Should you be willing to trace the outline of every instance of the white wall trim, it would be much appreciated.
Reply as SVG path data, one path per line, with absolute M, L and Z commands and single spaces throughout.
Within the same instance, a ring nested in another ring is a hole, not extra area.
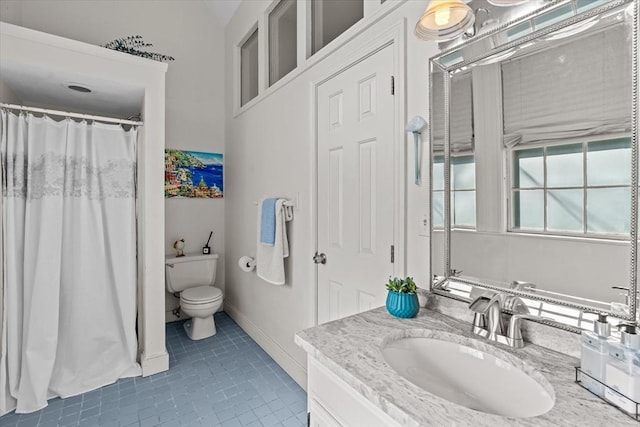
M 317 252 L 318 246 L 318 216 L 317 212 L 318 208 L 318 129 L 317 116 L 318 118 L 317 98 L 318 82 L 310 81 L 308 85 L 309 91 L 309 98 L 312 103 L 310 110 L 311 117 L 309 117 L 309 132 L 308 139 L 313 145 L 309 151 L 309 172 L 311 175 L 309 181 L 310 185 L 309 192 L 310 196 L 311 220 L 311 227 L 312 232 L 309 241 L 308 253 L 313 254 Z M 314 265 L 310 272 L 309 283 L 311 283 L 311 288 L 308 300 L 309 305 L 307 312 L 309 313 L 308 324 L 314 325 L 318 325 L 318 263 Z
M 160 354 L 152 355 L 147 355 L 144 351 L 140 357 L 140 362 L 142 370 L 142 376 L 145 377 L 161 372 L 165 371 L 169 369 L 169 356 L 166 351 Z
M 394 181 L 396 197 L 394 201 L 394 242 L 396 250 L 395 254 L 394 275 L 400 277 L 405 277 L 407 268 L 406 256 L 407 246 L 407 166 L 407 134 L 404 129 L 407 118 L 407 96 L 406 92 L 407 68 L 407 47 L 406 34 L 407 20 L 404 18 L 392 28 L 395 33 L 394 43 L 395 79 L 395 111 L 394 148 L 395 172 Z
M 393 267 L 394 275 L 404 277 L 406 270 L 406 136 L 404 125 L 406 118 L 406 92 L 405 88 L 406 72 L 406 19 L 402 18 L 399 22 L 394 23 L 372 40 L 368 39 L 352 43 L 349 47 L 335 52 L 332 58 L 333 63 L 327 67 L 328 71 L 319 78 L 309 83 L 312 93 L 311 100 L 312 122 L 310 140 L 314 145 L 310 151 L 312 155 L 310 171 L 313 175 L 311 181 L 312 185 L 311 194 L 312 225 L 315 232 L 312 237 L 311 248 L 311 253 L 318 251 L 318 192 L 317 188 L 318 178 L 317 164 L 318 160 L 317 112 L 318 94 L 318 89 L 320 85 L 387 46 L 391 45 L 394 53 L 394 70 L 395 84 L 394 107 L 395 114 L 394 121 L 394 149 L 394 220 L 393 243 L 395 247 L 395 261 Z M 313 314 L 313 324 L 318 325 L 317 307 L 318 295 L 318 266 L 312 270 L 310 281 L 313 285 L 312 295 L 310 302 L 309 312 Z
M 307 370 L 306 366 L 301 365 L 293 358 L 275 341 L 271 338 L 246 316 L 234 306 L 225 300 L 224 307 L 224 311 L 281 367 L 285 370 L 288 375 L 291 376 L 306 392 L 307 386 Z

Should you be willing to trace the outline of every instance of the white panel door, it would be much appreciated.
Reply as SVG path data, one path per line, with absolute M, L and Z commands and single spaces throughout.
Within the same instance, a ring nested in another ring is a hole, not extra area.
M 318 322 L 322 323 L 383 305 L 386 297 L 385 283 L 393 272 L 391 254 L 394 232 L 394 149 L 393 145 L 394 103 L 391 87 L 394 59 L 392 44 L 366 58 L 319 86 L 317 101 L 318 165 L 318 252 L 326 254 L 326 264 L 318 264 Z

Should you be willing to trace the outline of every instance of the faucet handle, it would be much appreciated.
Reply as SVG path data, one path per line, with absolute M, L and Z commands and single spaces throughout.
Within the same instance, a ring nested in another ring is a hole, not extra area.
M 515 314 L 510 317 L 507 333 L 507 338 L 510 343 L 510 345 L 516 348 L 520 348 L 524 346 L 524 342 L 522 337 L 521 324 L 521 319 L 534 320 L 540 320 L 553 321 L 553 319 L 547 317 L 539 316 L 528 313 L 524 313 L 520 314 Z
M 450 277 L 458 277 L 462 274 L 463 270 L 450 269 Z
M 476 297 L 471 301 L 468 308 L 476 313 L 487 314 L 488 311 L 491 304 L 497 301 L 500 305 L 500 309 L 502 306 L 503 298 L 503 294 L 491 291 L 485 291 Z
M 503 309 L 508 310 L 514 314 L 526 314 L 530 313 L 529 308 L 521 298 L 515 295 L 510 294 L 506 296 L 504 303 Z

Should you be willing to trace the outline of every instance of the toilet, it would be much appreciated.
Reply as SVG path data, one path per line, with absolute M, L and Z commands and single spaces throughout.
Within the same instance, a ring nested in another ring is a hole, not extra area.
M 216 335 L 216 330 L 213 315 L 223 304 L 223 295 L 221 290 L 213 286 L 216 276 L 218 254 L 210 254 L 208 255 L 188 255 L 180 257 L 166 258 L 165 267 L 165 281 L 167 290 L 175 295 L 179 293 L 181 312 L 192 318 L 186 321 L 183 326 L 188 337 L 193 340 L 200 340 Z

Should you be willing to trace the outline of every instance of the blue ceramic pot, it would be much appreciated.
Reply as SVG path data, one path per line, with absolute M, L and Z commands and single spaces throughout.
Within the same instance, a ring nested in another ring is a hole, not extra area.
M 401 293 L 393 291 L 388 291 L 388 295 L 386 301 L 386 307 L 389 313 L 394 316 L 400 318 L 412 318 L 416 316 L 419 310 L 419 304 L 417 294 Z

